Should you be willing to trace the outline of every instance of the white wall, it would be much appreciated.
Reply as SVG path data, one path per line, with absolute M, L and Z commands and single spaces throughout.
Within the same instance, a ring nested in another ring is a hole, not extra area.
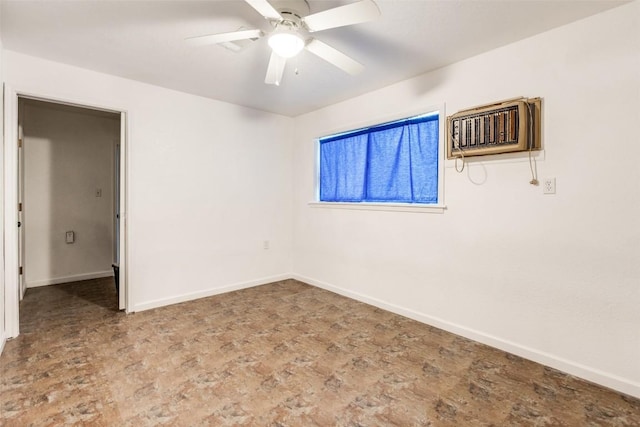
M 126 111 L 128 115 L 128 281 L 130 288 L 130 309 L 139 310 L 287 277 L 291 270 L 291 147 L 293 119 L 194 96 L 19 54 L 5 50 L 5 78 L 14 91 Z M 270 240 L 270 250 L 263 249 L 263 240 Z
M 507 350 L 640 397 L 640 176 L 637 128 L 640 121 L 640 1 L 610 11 L 330 107 L 297 118 L 294 154 L 294 272 L 302 279 Z M 544 97 L 543 143 L 546 150 L 537 163 L 539 177 L 557 177 L 557 195 L 543 195 L 541 187 L 530 186 L 529 164 L 523 159 L 508 161 L 485 159 L 469 164 L 466 172 L 458 175 L 449 161 L 445 172 L 445 202 L 448 208 L 443 214 L 428 214 L 313 208 L 306 204 L 314 198 L 314 138 L 334 129 L 407 110 L 446 103 L 447 113 L 516 96 Z
M 23 205 L 25 244 L 24 274 L 27 287 L 32 287 L 111 275 L 111 265 L 114 260 L 114 210 L 115 168 L 114 157 L 115 149 L 120 137 L 120 115 L 92 110 L 30 100 L 24 100 L 20 111 L 23 130 L 24 176 L 24 201 Z M 68 244 L 65 239 L 67 230 L 75 232 L 75 243 Z M 100 197 L 95 196 L 98 189 L 101 193 Z

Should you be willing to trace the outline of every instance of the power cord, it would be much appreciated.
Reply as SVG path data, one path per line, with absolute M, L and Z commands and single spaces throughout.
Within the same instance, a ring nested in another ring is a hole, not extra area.
M 529 164 L 532 178 L 529 182 L 531 185 L 538 186 L 539 182 L 537 178 L 536 169 L 538 168 L 534 168 L 534 163 L 535 161 L 532 157 L 532 153 L 534 146 L 533 123 L 533 115 L 530 103 L 525 101 L 526 103 L 529 117 L 528 124 L 529 128 L 528 137 L 529 141 L 528 142 L 529 148 L 528 152 Z
M 460 156 L 460 157 L 455 157 L 454 165 L 456 172 L 461 173 L 464 171 L 465 165 L 464 152 L 459 147 L 459 143 L 457 139 L 455 137 L 453 133 L 453 129 L 451 129 L 451 133 L 450 137 L 454 144 L 454 150 L 459 152 Z M 462 166 L 459 170 L 458 165 L 458 159 L 460 158 L 461 160 Z

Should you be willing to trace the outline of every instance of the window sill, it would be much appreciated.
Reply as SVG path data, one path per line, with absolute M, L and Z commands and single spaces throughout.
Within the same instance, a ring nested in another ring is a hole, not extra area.
M 430 205 L 408 204 L 398 203 L 369 203 L 361 202 L 357 203 L 335 202 L 319 202 L 313 201 L 308 203 L 309 207 L 316 208 L 345 209 L 356 210 L 386 211 L 405 212 L 442 214 L 446 209 L 446 205 L 440 205 L 436 204 Z

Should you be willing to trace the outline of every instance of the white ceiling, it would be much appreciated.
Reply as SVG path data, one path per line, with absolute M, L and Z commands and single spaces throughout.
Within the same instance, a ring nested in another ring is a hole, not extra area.
M 243 0 L 219 1 L 45 1 L 1 0 L 1 35 L 4 48 L 31 55 L 181 91 L 289 116 L 296 116 L 365 93 L 626 3 L 613 0 L 502 0 L 376 0 L 382 14 L 375 22 L 317 32 L 312 35 L 366 65 L 365 72 L 352 77 L 306 51 L 288 62 L 281 87 L 263 84 L 270 53 L 265 38 L 252 42 L 237 54 L 218 45 L 193 47 L 183 42 L 186 37 L 237 30 L 240 26 L 270 30 L 268 22 Z M 312 13 L 350 3 L 354 1 L 308 0 Z

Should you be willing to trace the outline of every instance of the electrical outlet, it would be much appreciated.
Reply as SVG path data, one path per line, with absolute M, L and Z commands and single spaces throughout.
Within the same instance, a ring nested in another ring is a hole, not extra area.
M 263 240 L 263 249 L 268 250 L 270 248 L 270 244 L 269 240 L 265 240 L 264 242 Z
M 556 192 L 556 179 L 554 178 L 545 178 L 543 181 L 543 193 L 546 194 L 555 194 Z

